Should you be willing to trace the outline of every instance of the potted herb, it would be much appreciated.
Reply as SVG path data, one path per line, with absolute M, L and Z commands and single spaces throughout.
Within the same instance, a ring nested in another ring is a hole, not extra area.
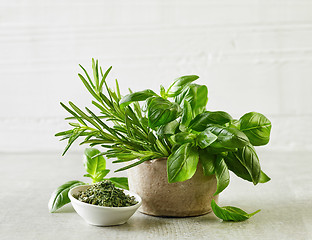
M 117 80 L 115 90 L 108 86 L 106 79 L 111 67 L 105 73 L 98 65 L 98 61 L 92 60 L 93 80 L 82 66 L 85 76 L 77 74 L 93 97 L 92 103 L 97 109 L 96 113 L 87 107 L 83 111 L 70 101 L 68 105 L 60 104 L 72 115 L 67 120 L 77 120 L 69 122 L 71 129 L 55 135 L 62 136 L 62 140 L 69 140 L 64 153 L 68 150 L 72 143 L 80 137 L 84 138 L 81 144 L 98 145 L 103 146 L 103 151 L 93 157 L 102 156 L 115 159 L 113 163 L 127 163 L 117 171 L 129 170 L 129 185 L 131 190 L 141 195 L 143 201 L 141 211 L 147 214 L 165 216 L 191 216 L 205 214 L 213 209 L 216 215 L 225 220 L 243 220 L 252 216 L 237 208 L 233 207 L 220 208 L 216 204 L 217 196 L 228 186 L 230 179 L 229 170 L 239 177 L 255 184 L 267 182 L 271 179 L 261 170 L 259 160 L 254 147 L 268 144 L 270 136 L 271 123 L 264 115 L 254 112 L 247 113 L 239 119 L 233 119 L 230 114 L 222 111 L 207 111 L 206 107 L 208 100 L 208 88 L 204 85 L 200 85 L 193 83 L 199 76 L 191 75 L 178 78 L 166 89 L 161 85 L 159 94 L 149 89 L 137 92 L 131 92 L 123 97 L 120 92 Z

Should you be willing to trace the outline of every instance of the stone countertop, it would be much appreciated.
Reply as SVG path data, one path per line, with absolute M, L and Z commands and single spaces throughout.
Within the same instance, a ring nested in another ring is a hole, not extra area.
M 24 239 L 56 239 L 60 240 L 67 239 L 83 240 L 88 239 L 172 239 L 262 239 L 312 239 L 312 196 L 311 153 L 277 152 L 260 152 L 259 156 L 262 164 L 262 168 L 272 179 L 269 183 L 256 185 L 257 187 L 232 175 L 230 185 L 220 196 L 219 205 L 223 206 L 228 205 L 239 207 L 250 213 L 261 208 L 262 211 L 250 219 L 244 222 L 222 222 L 211 213 L 200 217 L 180 218 L 161 218 L 144 215 L 138 212 L 124 225 L 111 227 L 97 227 L 88 225 L 76 214 L 70 204 L 60 209 L 57 213 L 49 214 L 47 204 L 51 193 L 56 187 L 69 180 L 82 180 L 83 168 L 81 161 L 81 155 L 71 153 L 62 160 L 59 154 L 46 153 L 30 154 L 0 154 L 1 165 L 0 172 L 1 179 L 0 210 L 0 239 Z

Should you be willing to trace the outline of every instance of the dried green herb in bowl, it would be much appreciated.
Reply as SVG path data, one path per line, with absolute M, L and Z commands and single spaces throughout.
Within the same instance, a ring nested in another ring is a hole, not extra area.
M 109 207 L 125 207 L 132 206 L 138 203 L 133 196 L 126 195 L 123 191 L 122 189 L 116 188 L 114 184 L 110 181 L 108 180 L 104 180 L 106 181 L 99 182 L 89 187 L 84 191 L 81 191 L 76 195 L 73 196 L 80 201 L 91 204 L 100 206 Z

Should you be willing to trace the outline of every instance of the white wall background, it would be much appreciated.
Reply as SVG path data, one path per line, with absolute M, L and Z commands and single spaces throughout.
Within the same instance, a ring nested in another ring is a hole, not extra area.
M 71 100 L 81 106 L 90 105 L 91 98 L 77 76 L 79 63 L 90 69 L 91 57 L 98 58 L 104 68 L 113 66 L 110 82 L 117 77 L 124 91 L 129 87 L 135 90 L 150 88 L 157 90 L 160 83 L 166 86 L 176 77 L 189 74 L 198 74 L 201 78 L 201 82 L 209 87 L 209 109 L 225 110 L 237 118 L 246 112 L 253 111 L 261 112 L 270 118 L 273 124 L 271 141 L 266 149 L 287 151 L 296 150 L 312 150 L 312 78 L 312 1 L 304 0 L 154 0 L 116 0 L 112 1 L 96 0 L 0 0 L 0 152 L 61 152 L 65 145 L 53 136 L 56 132 L 68 128 L 63 119 L 67 115 L 58 103 Z M 83 147 L 75 145 L 72 151 L 82 151 Z

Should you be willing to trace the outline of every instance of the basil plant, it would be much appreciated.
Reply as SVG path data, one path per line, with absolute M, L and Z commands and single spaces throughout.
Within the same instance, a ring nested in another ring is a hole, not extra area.
M 169 183 L 185 181 L 191 178 L 195 173 L 198 165 L 203 168 L 204 175 L 215 175 L 217 180 L 217 188 L 215 195 L 223 191 L 230 183 L 230 170 L 239 177 L 254 184 L 265 183 L 271 179 L 261 170 L 259 159 L 254 147 L 265 145 L 269 142 L 270 137 L 271 123 L 262 113 L 252 112 L 247 113 L 238 119 L 233 119 L 231 115 L 222 111 L 209 111 L 206 107 L 208 100 L 208 91 L 207 86 L 194 83 L 199 77 L 195 75 L 183 76 L 176 79 L 167 89 L 160 85 L 160 92 L 157 93 L 150 89 L 130 93 L 126 95 L 121 95 L 117 79 L 114 89 L 108 86 L 106 79 L 111 67 L 104 73 L 98 65 L 98 61 L 92 60 L 93 80 L 82 66 L 81 67 L 85 75 L 77 74 L 94 99 L 92 103 L 98 112 L 91 111 L 87 106 L 84 111 L 71 102 L 67 105 L 60 103 L 71 115 L 67 120 L 69 120 L 70 129 L 55 135 L 64 137 L 60 140 L 69 140 L 63 155 L 75 140 L 83 138 L 82 144 L 87 144 L 91 146 L 100 145 L 104 151 L 95 156 L 104 155 L 108 158 L 114 158 L 114 163 L 127 162 L 126 166 L 116 171 L 122 171 L 152 159 L 167 157 L 167 174 Z

